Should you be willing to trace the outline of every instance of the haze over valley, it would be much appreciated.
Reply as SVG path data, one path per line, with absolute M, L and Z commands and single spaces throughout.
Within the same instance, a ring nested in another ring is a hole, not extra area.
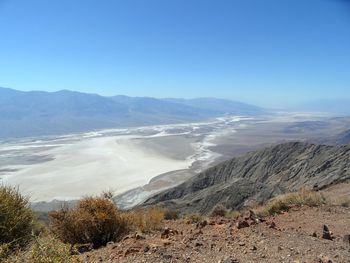
M 123 96 L 109 97 L 65 91 L 56 93 L 34 92 L 22 92 L 0 88 L 2 95 L 1 120 L 3 124 L 0 154 L 0 178 L 4 184 L 18 185 L 23 193 L 30 194 L 32 202 L 38 203 L 35 209 L 48 209 L 52 201 L 76 200 L 85 195 L 94 195 L 109 189 L 114 192 L 116 202 L 123 208 L 128 208 L 136 205 L 152 195 L 170 187 L 177 185 L 214 164 L 262 147 L 281 142 L 298 140 L 312 142 L 334 144 L 348 142 L 347 132 L 350 128 L 350 119 L 346 117 L 337 117 L 332 113 L 274 111 L 238 102 L 218 99 L 169 99 L 135 98 Z M 76 129 L 85 131 L 72 133 Z M 47 207 L 43 201 L 49 202 Z M 86 125 L 81 125 L 82 120 Z

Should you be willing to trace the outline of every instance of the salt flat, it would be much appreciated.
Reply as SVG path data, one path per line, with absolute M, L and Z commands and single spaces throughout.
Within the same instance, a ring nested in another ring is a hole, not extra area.
M 146 151 L 137 145 L 132 139 L 128 139 L 115 137 L 104 137 L 84 140 L 45 151 L 40 153 L 47 155 L 54 156 L 54 160 L 26 167 L 6 177 L 5 181 L 10 184 L 15 185 L 19 185 L 23 191 L 30 194 L 33 200 L 72 199 L 78 198 L 84 195 L 95 194 L 99 193 L 104 190 L 112 189 L 119 193 L 147 183 L 153 176 L 172 170 L 184 169 L 190 167 L 191 161 L 187 160 L 176 160 L 159 154 L 155 151 Z
M 19 186 L 22 192 L 30 195 L 32 201 L 72 200 L 87 195 L 93 195 L 98 194 L 105 190 L 112 190 L 119 198 L 121 206 L 125 207 L 135 205 L 157 191 L 179 184 L 194 174 L 216 163 L 264 145 L 279 142 L 285 140 L 303 140 L 313 138 L 321 138 L 330 132 L 334 134 L 341 130 L 344 120 L 331 120 L 324 116 L 318 117 L 313 115 L 291 114 L 287 115 L 283 113 L 279 115 L 251 118 L 232 116 L 227 116 L 210 120 L 206 122 L 168 125 L 161 125 L 124 129 L 114 129 L 52 137 L 40 138 L 32 138 L 0 144 L 0 179 L 6 184 Z M 333 124 L 315 129 L 308 128 L 303 121 L 321 120 Z

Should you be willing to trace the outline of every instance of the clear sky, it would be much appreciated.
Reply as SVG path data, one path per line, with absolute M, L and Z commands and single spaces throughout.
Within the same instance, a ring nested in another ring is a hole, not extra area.
M 240 100 L 264 106 L 282 106 L 305 100 L 324 98 L 350 98 L 350 2 L 343 0 L 159 0 L 0 0 L 0 86 L 23 90 L 43 90 L 52 91 L 66 89 L 110 95 L 121 94 L 135 96 L 174 97 L 216 97 Z

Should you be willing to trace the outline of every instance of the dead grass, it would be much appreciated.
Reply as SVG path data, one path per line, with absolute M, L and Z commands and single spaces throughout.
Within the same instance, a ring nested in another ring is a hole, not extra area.
M 270 202 L 267 205 L 255 208 L 254 211 L 257 215 L 262 216 L 272 215 L 287 211 L 294 206 L 308 206 L 313 207 L 322 205 L 326 203 L 324 196 L 320 193 L 314 191 L 307 188 L 301 188 L 299 191 L 278 196 Z
M 51 236 L 45 236 L 43 237 L 39 237 L 34 239 L 30 246 L 24 251 L 20 250 L 13 254 L 8 258 L 4 258 L 1 262 L 6 263 L 16 263 L 20 262 L 37 263 L 78 263 L 80 262 L 76 256 L 71 254 L 76 254 L 75 249 L 70 246 L 65 244 Z

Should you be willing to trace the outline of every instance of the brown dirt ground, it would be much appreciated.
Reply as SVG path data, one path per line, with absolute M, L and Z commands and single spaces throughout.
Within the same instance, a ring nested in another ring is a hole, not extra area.
M 162 230 L 150 234 L 132 235 L 118 243 L 109 244 L 107 247 L 81 254 L 81 259 L 86 263 L 99 262 L 116 262 L 127 263 L 150 262 L 154 263 L 167 262 L 198 262 L 202 263 L 265 262 L 342 262 L 350 263 L 350 244 L 343 241 L 344 234 L 350 234 L 350 208 L 332 205 L 326 205 L 321 207 L 306 207 L 296 208 L 282 214 L 265 218 L 266 222 L 251 225 L 245 228 L 237 229 L 236 220 L 223 218 L 209 219 L 206 226 L 200 227 L 181 220 L 164 222 L 163 230 L 166 226 L 173 231 L 167 236 L 161 237 Z M 325 195 L 331 196 L 336 200 L 338 195 L 349 194 L 350 184 L 343 184 L 325 191 Z M 334 240 L 327 240 L 322 238 L 323 225 L 327 225 L 334 236 Z M 272 221 L 276 226 L 271 228 Z

